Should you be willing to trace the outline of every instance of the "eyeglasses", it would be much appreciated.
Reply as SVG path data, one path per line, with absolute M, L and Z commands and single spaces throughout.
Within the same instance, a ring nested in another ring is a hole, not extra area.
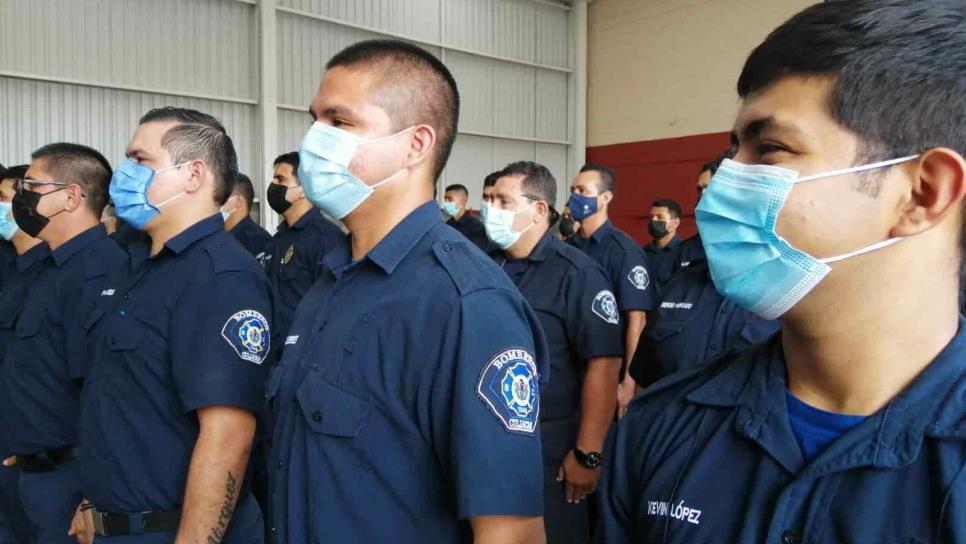
M 71 185 L 71 183 L 56 181 L 40 181 L 29 178 L 21 178 L 16 181 L 15 187 L 17 194 L 22 194 L 24 191 L 26 186 L 36 187 L 45 186 L 54 186 L 59 188 L 44 194 L 48 194 L 65 189 Z M 86 194 L 82 192 L 81 196 L 86 198 Z

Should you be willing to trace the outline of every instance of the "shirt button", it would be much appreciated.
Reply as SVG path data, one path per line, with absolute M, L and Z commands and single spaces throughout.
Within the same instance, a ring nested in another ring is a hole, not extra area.
M 782 544 L 797 544 L 800 540 L 798 533 L 792 530 L 784 532 L 782 536 Z
M 123 300 L 130 300 L 132 297 L 132 293 L 130 292 L 128 292 L 123 295 Z
M 277 464 L 277 468 L 280 469 L 284 468 L 283 467 L 283 462 L 281 461 L 280 460 Z
M 443 248 L 445 252 L 450 252 L 453 250 L 453 246 L 450 244 L 448 243 L 444 245 Z
M 322 416 L 321 412 L 317 410 L 318 411 L 314 411 L 312 415 L 312 419 L 317 422 L 322 420 Z

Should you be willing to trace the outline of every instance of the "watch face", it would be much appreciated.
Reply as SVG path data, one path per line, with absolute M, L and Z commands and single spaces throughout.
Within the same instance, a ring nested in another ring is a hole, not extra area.
M 601 464 L 601 454 L 595 452 L 591 452 L 586 455 L 585 463 L 584 463 L 587 468 L 598 468 Z

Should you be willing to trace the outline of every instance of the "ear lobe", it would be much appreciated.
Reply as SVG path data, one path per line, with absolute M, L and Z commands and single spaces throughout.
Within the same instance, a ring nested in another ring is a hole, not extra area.
M 899 210 L 901 217 L 899 223 L 893 230 L 894 236 L 909 236 L 923 232 L 943 222 L 951 214 L 959 213 L 966 190 L 966 160 L 955 151 L 947 148 L 936 148 L 922 154 L 914 171 L 910 187 Z

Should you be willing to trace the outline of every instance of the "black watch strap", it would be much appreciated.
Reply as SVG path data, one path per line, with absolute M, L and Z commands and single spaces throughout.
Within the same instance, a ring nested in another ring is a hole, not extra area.
M 576 460 L 583 466 L 590 469 L 595 469 L 600 467 L 602 460 L 602 454 L 599 452 L 585 452 L 574 446 L 573 450 Z

